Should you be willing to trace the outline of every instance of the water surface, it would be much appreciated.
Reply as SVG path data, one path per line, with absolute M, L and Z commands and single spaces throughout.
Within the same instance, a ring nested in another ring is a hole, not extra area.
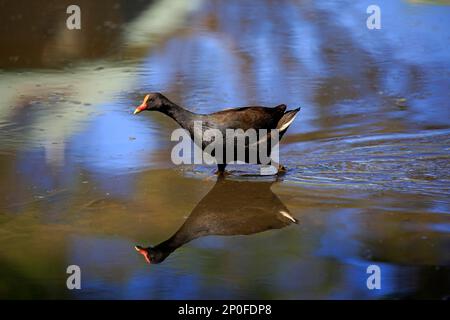
M 137 1 L 104 0 L 97 5 L 87 1 L 78 1 L 82 11 L 82 31 L 69 31 L 65 27 L 67 1 L 0 3 L 0 32 L 2 43 L 0 62 L 0 298 L 94 298 L 155 299 L 218 298 L 311 299 L 448 298 L 450 294 L 450 101 L 450 7 L 446 1 L 378 1 L 382 14 L 382 30 L 367 30 L 366 23 L 368 1 L 253 1 Z M 280 178 L 248 176 L 258 168 L 229 167 L 232 174 L 224 181 L 216 181 L 213 166 L 174 166 L 170 160 L 171 143 L 169 137 L 176 124 L 161 114 L 145 113 L 133 117 L 132 110 L 149 91 L 159 91 L 194 112 L 213 112 L 231 106 L 287 104 L 289 108 L 303 108 L 283 139 L 280 158 L 288 171 Z M 134 249 L 134 245 L 155 246 L 175 236 L 174 240 L 163 246 L 164 260 L 149 266 Z M 82 269 L 82 290 L 69 291 L 66 287 L 66 268 L 73 263 Z M 368 290 L 366 268 L 374 263 L 382 269 L 382 290 Z

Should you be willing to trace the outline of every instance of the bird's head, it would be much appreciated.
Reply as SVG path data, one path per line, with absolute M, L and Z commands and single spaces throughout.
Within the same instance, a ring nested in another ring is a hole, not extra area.
M 163 261 L 170 253 L 171 252 L 164 252 L 158 249 L 158 246 L 154 247 L 156 248 L 151 247 L 145 248 L 138 245 L 135 245 L 135 250 L 141 254 L 142 254 L 147 263 L 152 264 L 157 264 Z
M 144 98 L 143 102 L 135 109 L 134 114 L 137 114 L 145 110 L 149 110 L 149 111 L 153 110 L 157 111 L 162 109 L 163 108 L 167 105 L 169 101 L 165 96 L 160 93 L 148 93 Z

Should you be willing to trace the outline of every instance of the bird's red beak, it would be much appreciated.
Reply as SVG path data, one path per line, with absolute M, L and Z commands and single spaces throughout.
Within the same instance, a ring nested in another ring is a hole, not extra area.
M 146 105 L 144 104 L 142 104 L 135 109 L 133 114 L 135 115 L 141 112 L 146 109 Z
M 149 95 L 146 95 L 141 105 L 136 108 L 133 114 L 135 115 L 141 112 L 147 108 L 147 100 L 149 99 Z
M 149 253 L 146 249 L 140 246 L 135 246 L 135 250 L 137 251 L 144 256 L 145 260 L 150 264 L 151 262 L 150 258 Z

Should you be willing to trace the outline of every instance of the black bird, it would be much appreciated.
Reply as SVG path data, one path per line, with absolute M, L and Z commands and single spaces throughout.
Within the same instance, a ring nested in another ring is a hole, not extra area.
M 209 192 L 196 206 L 179 230 L 167 240 L 153 247 L 146 248 L 139 246 L 135 246 L 136 250 L 143 255 L 148 263 L 156 264 L 163 261 L 179 247 L 197 238 L 212 235 L 230 236 L 235 235 L 249 235 L 273 229 L 281 229 L 293 223 L 297 224 L 298 220 L 291 216 L 287 208 L 276 195 L 272 192 L 270 188 L 274 181 L 243 181 L 220 178 Z
M 247 163 L 262 164 L 268 164 L 261 161 L 259 149 L 264 142 L 265 147 L 269 152 L 268 157 L 272 149 L 270 129 L 274 129 L 278 130 L 280 140 L 295 118 L 300 108 L 288 111 L 286 111 L 287 106 L 283 104 L 273 107 L 252 106 L 229 109 L 209 114 L 197 114 L 189 111 L 177 105 L 160 93 L 151 93 L 146 95 L 141 105 L 135 109 L 134 114 L 137 114 L 144 110 L 161 112 L 174 119 L 180 126 L 188 131 L 193 141 L 195 141 L 194 136 L 202 134 L 208 129 L 218 129 L 224 138 L 222 142 L 223 150 L 222 156 L 227 152 L 227 144 L 233 143 L 234 157 L 230 161 L 226 161 L 224 156 L 221 161 L 217 161 L 219 174 L 223 174 L 226 166 L 228 162 L 239 160 Z M 252 129 L 256 130 L 257 135 L 256 150 L 256 158 L 251 157 L 249 151 L 255 144 L 251 144 L 250 140 L 244 137 L 245 145 L 245 156 L 237 159 L 237 147 L 236 142 L 239 138 L 233 139 L 232 142 L 225 140 L 227 129 L 241 129 L 245 131 Z M 194 121 L 201 121 L 202 125 L 201 132 L 195 132 Z M 265 129 L 269 131 L 266 137 L 260 135 L 259 129 Z M 211 142 L 202 140 L 202 151 Z M 283 171 L 285 168 L 278 164 L 278 172 Z M 215 157 L 214 150 L 211 156 Z

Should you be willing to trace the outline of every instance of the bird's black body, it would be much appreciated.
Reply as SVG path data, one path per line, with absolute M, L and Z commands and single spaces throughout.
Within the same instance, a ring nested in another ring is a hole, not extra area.
M 261 164 L 260 152 L 255 153 L 258 155 L 256 159 L 249 156 L 249 149 L 254 148 L 258 151 L 261 147 L 261 143 L 265 143 L 264 147 L 268 150 L 267 156 L 270 156 L 271 144 L 271 130 L 278 130 L 279 140 L 283 136 L 287 129 L 294 119 L 300 108 L 286 112 L 286 105 L 282 104 L 272 108 L 268 107 L 256 106 L 244 107 L 229 109 L 209 114 L 196 114 L 185 109 L 172 102 L 161 94 L 154 93 L 146 96 L 143 105 L 140 106 L 135 113 L 145 110 L 152 110 L 161 112 L 174 119 L 180 126 L 188 131 L 192 139 L 197 135 L 202 134 L 208 129 L 216 129 L 220 131 L 223 137 L 222 145 L 223 147 L 223 155 L 226 155 L 227 144 L 229 148 L 231 143 L 234 150 L 234 156 L 231 160 L 223 157 L 222 162 L 217 160 L 219 172 L 223 172 L 228 161 L 227 160 L 235 161 L 239 160 L 248 163 L 252 163 Z M 235 140 L 225 140 L 227 133 L 227 129 L 242 129 L 244 132 L 254 128 L 257 138 L 257 145 L 250 144 L 250 140 L 242 135 L 237 134 Z M 241 138 L 245 141 L 245 153 L 244 157 L 237 158 L 238 151 L 236 142 Z M 212 142 L 201 139 L 201 145 L 203 151 Z M 196 130 L 195 122 L 201 123 L 201 132 Z M 264 134 L 260 132 L 261 128 L 267 130 L 267 137 L 263 140 Z M 217 155 L 211 153 L 213 157 Z

